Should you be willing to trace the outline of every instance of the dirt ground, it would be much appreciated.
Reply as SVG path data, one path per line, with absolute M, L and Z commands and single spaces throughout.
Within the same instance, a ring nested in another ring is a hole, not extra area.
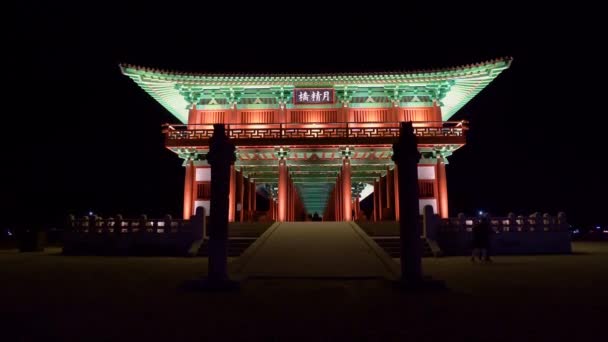
M 608 242 L 575 242 L 573 255 L 520 256 L 496 257 L 493 264 L 472 264 L 467 257 L 424 258 L 423 265 L 425 274 L 446 281 L 449 290 L 437 292 L 403 292 L 382 279 L 252 279 L 242 282 L 240 291 L 231 293 L 206 293 L 183 290 L 181 285 L 206 273 L 207 258 L 131 257 L 62 257 L 58 248 L 50 248 L 42 253 L 19 253 L 14 250 L 0 250 L 0 324 L 2 340 L 84 340 L 88 341 L 157 340 L 219 341 L 224 340 L 406 340 L 448 340 L 540 341 L 576 341 L 606 335 L 605 320 L 608 315 Z

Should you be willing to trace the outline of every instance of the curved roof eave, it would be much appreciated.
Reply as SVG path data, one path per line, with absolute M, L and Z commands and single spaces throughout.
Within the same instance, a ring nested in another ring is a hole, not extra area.
M 368 73 L 312 74 L 211 74 L 174 72 L 122 64 L 120 65 L 121 71 L 124 75 L 128 76 L 183 123 L 187 123 L 189 102 L 179 93 L 179 86 L 184 85 L 214 88 L 223 87 L 264 87 L 283 86 L 290 87 L 318 85 L 327 86 L 356 86 L 369 85 L 373 86 L 392 85 L 422 85 L 448 81 L 452 84 L 449 90 L 441 100 L 442 106 L 443 120 L 447 120 L 475 96 L 503 71 L 510 66 L 512 58 L 506 57 L 484 62 L 462 66 L 443 69 L 402 72 Z

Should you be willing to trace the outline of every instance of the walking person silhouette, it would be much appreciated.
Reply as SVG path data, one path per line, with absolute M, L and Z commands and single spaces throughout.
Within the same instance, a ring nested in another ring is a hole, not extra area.
M 480 261 L 491 262 L 489 253 L 491 229 L 488 218 L 484 214 L 480 219 L 479 223 L 474 226 L 472 230 L 472 250 L 471 261 L 475 262 L 476 257 Z

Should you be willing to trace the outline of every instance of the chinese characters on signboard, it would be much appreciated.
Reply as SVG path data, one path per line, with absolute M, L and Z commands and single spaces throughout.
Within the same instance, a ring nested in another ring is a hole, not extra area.
M 334 104 L 334 90 L 331 88 L 295 88 L 294 91 L 294 104 Z

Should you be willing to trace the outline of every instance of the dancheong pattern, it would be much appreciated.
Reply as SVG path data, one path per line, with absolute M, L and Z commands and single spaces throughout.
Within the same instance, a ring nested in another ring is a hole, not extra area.
M 385 123 L 377 124 L 378 127 L 368 127 L 374 125 L 366 124 L 348 124 L 323 124 L 321 128 L 314 124 L 277 124 L 255 125 L 226 125 L 228 137 L 236 140 L 245 139 L 278 139 L 353 138 L 376 138 L 399 137 L 399 123 Z M 166 131 L 168 140 L 207 140 L 213 135 L 213 125 L 171 125 Z M 414 127 L 415 135 L 423 137 L 462 137 L 466 128 L 462 122 L 442 122 L 439 127 Z

